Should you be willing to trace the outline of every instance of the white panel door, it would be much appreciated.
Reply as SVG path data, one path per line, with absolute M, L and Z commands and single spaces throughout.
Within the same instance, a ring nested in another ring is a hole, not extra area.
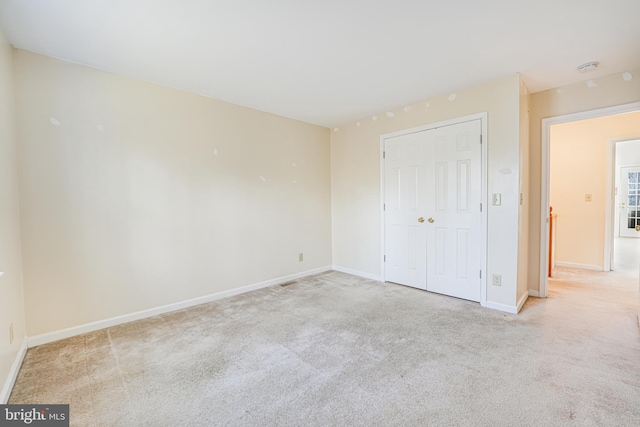
M 640 226 L 640 166 L 634 166 L 632 167 L 621 167 L 620 172 L 620 185 L 621 189 L 620 200 L 620 222 L 619 224 L 621 237 L 640 237 L 640 231 L 636 230 L 636 226 Z
M 429 185 L 427 193 L 430 199 L 429 223 L 427 229 L 427 290 L 456 297 L 479 302 L 481 294 L 481 280 L 480 276 L 482 248 L 481 219 L 481 120 L 468 122 L 439 128 L 427 134 Z
M 385 258 L 385 280 L 426 290 L 426 229 L 423 217 L 427 211 L 426 164 L 426 153 L 427 147 L 424 143 L 424 137 L 422 132 L 397 137 L 385 140 L 384 146 L 385 156 Z
M 480 274 L 482 249 L 480 204 L 481 200 L 481 120 L 468 122 L 386 139 L 384 144 L 385 158 L 385 280 L 418 288 L 480 302 L 481 286 Z

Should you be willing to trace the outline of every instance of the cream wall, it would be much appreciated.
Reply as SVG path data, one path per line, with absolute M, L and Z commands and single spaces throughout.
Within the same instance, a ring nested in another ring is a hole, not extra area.
M 0 29 L 0 272 L 4 273 L 0 278 L 0 403 L 5 403 L 9 392 L 8 388 L 12 366 L 17 358 L 26 335 L 25 330 L 24 309 L 20 244 L 20 222 L 19 215 L 16 150 L 17 146 L 15 127 L 15 102 L 12 57 L 12 49 Z M 9 327 L 13 323 L 15 341 L 10 343 Z
M 328 129 L 253 110 L 193 94 L 18 50 L 15 55 L 23 250 L 27 326 L 31 336 L 156 307 L 331 265 L 330 152 Z M 298 252 L 304 252 L 304 262 L 298 262 Z
M 640 112 L 559 124 L 551 126 L 550 143 L 550 203 L 556 216 L 556 262 L 561 262 L 603 268 L 604 264 L 604 249 L 607 155 L 607 140 L 631 138 L 640 136 Z M 592 194 L 592 202 L 585 202 L 585 194 Z
M 529 294 L 528 277 L 529 225 L 529 130 L 529 123 L 530 119 L 529 114 L 530 95 L 524 81 L 520 78 L 520 98 L 519 111 L 520 115 L 519 119 L 520 155 L 519 164 L 520 172 L 519 176 L 520 180 L 519 185 L 520 196 L 518 213 L 519 217 L 518 234 L 518 267 L 517 302 L 525 301 Z
M 530 288 L 535 292 L 539 292 L 540 272 L 540 220 L 541 146 L 541 133 L 542 119 L 640 101 L 640 69 L 629 71 L 630 80 L 625 80 L 622 73 L 612 75 L 593 80 L 590 88 L 585 82 L 531 94 L 530 115 L 530 202 L 529 267 L 528 271 Z
M 511 308 L 516 305 L 518 250 L 520 136 L 519 131 L 519 76 L 515 74 L 496 81 L 490 82 L 408 106 L 340 126 L 331 132 L 333 264 L 340 267 L 378 278 L 381 274 L 381 235 L 380 136 L 388 133 L 477 113 L 488 112 L 488 179 L 489 193 L 502 193 L 502 206 L 488 206 L 488 275 L 502 274 L 502 287 L 488 285 L 487 296 L 488 302 Z

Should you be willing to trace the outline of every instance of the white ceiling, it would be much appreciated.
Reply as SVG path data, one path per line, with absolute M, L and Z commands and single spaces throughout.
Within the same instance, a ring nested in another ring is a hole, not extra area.
M 182 89 L 307 122 L 331 127 L 520 71 L 533 92 L 640 67 L 640 0 L 312 0 L 0 0 L 0 26 L 15 47 Z M 578 74 L 576 66 L 594 59 L 602 64 L 594 73 Z

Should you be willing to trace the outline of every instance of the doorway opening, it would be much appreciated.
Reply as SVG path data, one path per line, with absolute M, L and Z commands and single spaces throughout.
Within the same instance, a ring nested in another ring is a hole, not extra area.
M 540 297 L 546 297 L 548 292 L 548 279 L 554 266 L 606 272 L 622 267 L 630 269 L 631 255 L 638 262 L 634 245 L 640 238 L 629 237 L 633 242 L 622 241 L 619 235 L 621 215 L 627 215 L 622 224 L 634 222 L 633 229 L 635 234 L 636 217 L 640 226 L 640 209 L 629 209 L 621 211 L 621 167 L 630 165 L 633 160 L 627 155 L 624 160 L 616 162 L 616 152 L 636 140 L 640 140 L 640 103 L 630 104 L 551 118 L 542 120 L 541 231 L 540 250 Z M 633 199 L 626 196 L 628 202 L 637 203 L 639 182 L 627 182 L 627 192 L 633 191 Z M 626 178 L 640 180 L 640 174 Z M 637 279 L 638 271 L 637 267 L 634 274 Z

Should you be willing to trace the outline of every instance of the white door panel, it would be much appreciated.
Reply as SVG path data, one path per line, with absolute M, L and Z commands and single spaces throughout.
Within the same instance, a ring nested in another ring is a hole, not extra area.
M 427 226 L 427 290 L 470 300 L 480 301 L 481 281 L 480 277 L 481 263 L 481 214 L 480 210 L 481 196 L 481 121 L 475 121 L 439 128 L 427 134 L 426 143 L 428 147 L 433 147 L 433 151 L 428 153 L 429 161 L 427 168 L 435 170 L 432 192 L 434 211 L 428 215 L 435 221 Z
M 386 265 L 385 276 L 386 280 L 426 290 L 426 273 L 425 269 L 426 247 L 426 228 L 418 220 L 423 214 L 427 198 L 425 194 L 426 186 L 425 180 L 426 148 L 418 135 L 414 134 L 385 140 L 385 219 Z
M 620 220 L 619 224 L 621 237 L 640 237 L 640 231 L 636 231 L 636 226 L 640 225 L 640 166 L 634 166 L 630 167 L 620 167 L 620 185 L 621 189 Z

